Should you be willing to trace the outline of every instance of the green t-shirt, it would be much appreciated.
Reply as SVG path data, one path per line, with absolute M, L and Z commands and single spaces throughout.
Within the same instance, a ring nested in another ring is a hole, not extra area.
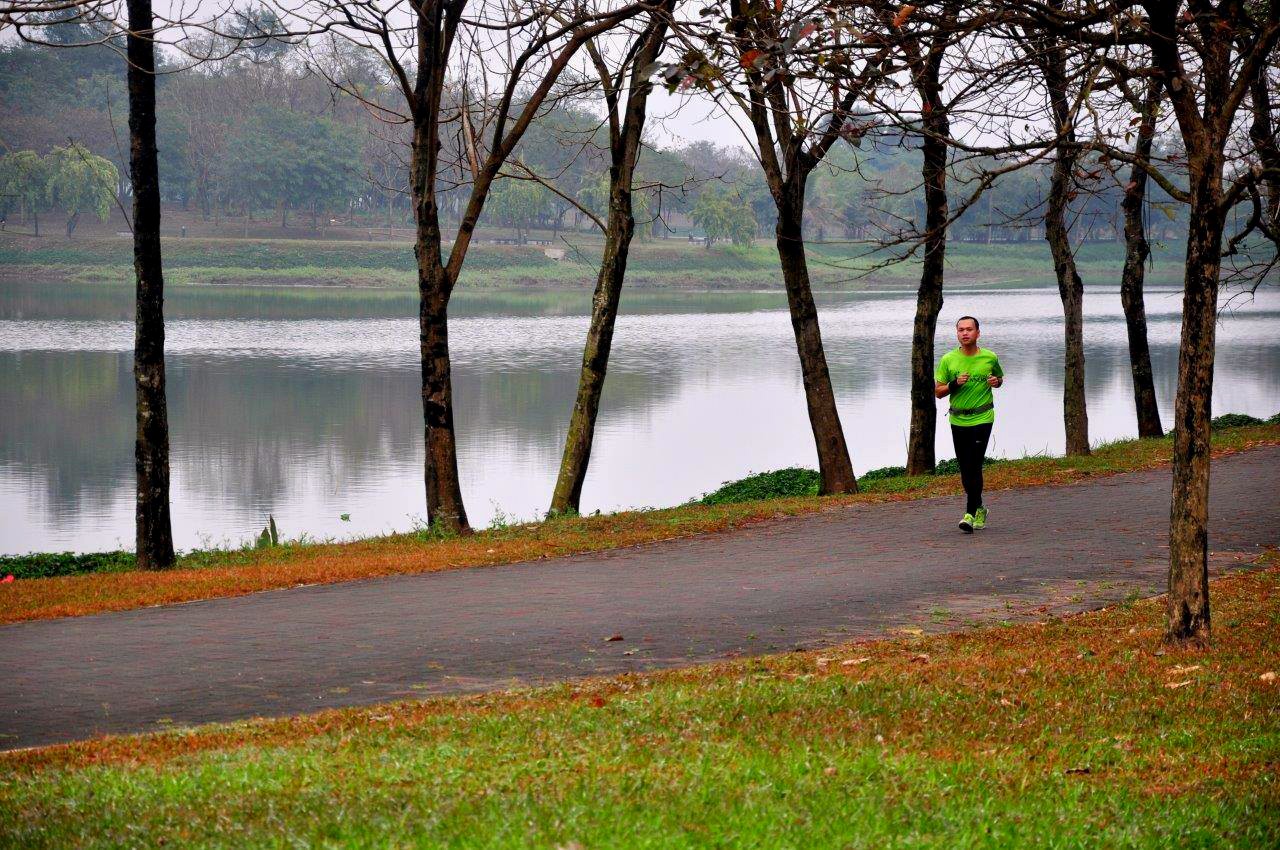
M 970 379 L 949 397 L 951 408 L 966 409 L 981 407 L 993 403 L 993 392 L 986 382 L 988 375 L 1003 377 L 1004 372 L 995 353 L 982 347 L 974 356 L 966 356 L 959 347 L 946 353 L 941 359 L 935 372 L 935 380 L 940 383 L 948 383 L 961 374 L 968 373 Z M 969 426 L 995 422 L 995 412 L 993 408 L 977 414 L 963 415 L 951 414 L 949 418 L 952 425 Z

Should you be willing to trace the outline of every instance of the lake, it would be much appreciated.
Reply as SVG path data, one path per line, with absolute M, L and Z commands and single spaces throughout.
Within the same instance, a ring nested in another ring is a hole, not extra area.
M 270 513 L 286 537 L 341 538 L 407 530 L 425 519 L 415 296 L 411 292 L 185 287 L 169 293 L 167 338 L 174 534 L 180 549 L 241 543 L 261 529 Z M 583 502 L 584 511 L 679 504 L 753 471 L 816 463 L 789 320 L 781 293 L 632 293 L 625 294 Z M 133 548 L 133 415 L 131 291 L 119 286 L 6 282 L 0 290 L 0 552 Z M 589 306 L 588 293 L 459 293 L 453 300 L 451 331 L 460 472 L 472 525 L 537 518 L 548 505 L 574 395 Z M 982 319 L 982 344 L 999 353 L 1008 378 L 998 395 L 992 454 L 1006 457 L 1063 452 L 1061 315 L 1056 287 L 948 291 L 940 324 L 938 356 L 955 344 L 950 325 L 963 313 Z M 856 471 L 905 463 L 913 291 L 820 296 L 822 332 Z M 1280 410 L 1280 291 L 1233 302 L 1220 321 L 1213 411 L 1269 416 Z M 1085 296 L 1088 412 L 1093 443 L 1136 435 L 1119 289 L 1090 287 Z M 1168 428 L 1175 390 L 1180 295 L 1167 287 L 1147 293 L 1151 346 L 1161 415 Z M 938 434 L 938 458 L 953 456 L 945 424 Z

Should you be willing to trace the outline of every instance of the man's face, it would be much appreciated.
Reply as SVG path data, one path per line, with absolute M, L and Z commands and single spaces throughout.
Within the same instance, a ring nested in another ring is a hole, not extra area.
M 962 346 L 969 346 L 976 343 L 980 335 L 977 325 L 971 320 L 966 319 L 957 323 L 956 327 L 957 339 Z

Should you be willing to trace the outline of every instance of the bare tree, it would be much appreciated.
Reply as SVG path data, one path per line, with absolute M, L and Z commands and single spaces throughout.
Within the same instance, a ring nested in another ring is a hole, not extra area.
M 1174 428 L 1174 449 L 1166 639 L 1172 642 L 1208 641 L 1210 621 L 1207 563 L 1211 408 L 1217 308 L 1224 235 L 1229 210 L 1254 187 L 1268 166 L 1225 177 L 1227 143 L 1236 136 L 1237 114 L 1280 39 L 1280 1 L 1248 3 L 1226 0 L 1218 5 L 1144 2 L 1146 20 L 1130 18 L 1130 25 L 1147 40 L 1155 68 L 1164 83 L 1186 149 L 1190 208 Z
M 1148 171 L 1151 166 L 1153 143 L 1161 98 L 1161 83 L 1153 77 L 1147 83 L 1146 91 L 1136 104 L 1138 124 L 1129 181 L 1125 186 L 1121 205 L 1124 221 L 1126 256 L 1121 278 L 1121 301 L 1125 317 L 1139 438 L 1157 438 L 1164 435 L 1156 399 L 1148 338 L 1144 296 L 1145 266 L 1150 254 L 1144 217 L 1147 197 Z
M 559 471 L 550 506 L 550 513 L 578 512 L 589 461 L 595 427 L 635 222 L 632 206 L 633 182 L 642 143 L 654 65 L 664 46 L 670 15 L 676 0 L 664 0 L 646 16 L 646 25 L 628 43 L 621 45 L 623 59 L 612 69 L 595 41 L 586 45 L 597 71 L 606 108 L 610 163 L 607 222 L 598 222 L 606 237 L 592 305 L 592 313 L 582 360 L 577 393 Z
M 1054 156 L 1048 197 L 1043 219 L 1046 239 L 1050 246 L 1064 317 L 1064 382 L 1063 409 L 1067 456 L 1090 454 L 1085 386 L 1085 360 L 1083 340 L 1083 283 L 1077 268 L 1068 225 L 1069 205 L 1075 196 L 1075 174 L 1081 151 L 1076 132 L 1077 114 L 1085 94 L 1087 66 L 1069 67 L 1070 42 L 1054 30 L 1042 28 L 1026 30 L 1029 56 L 1043 79 L 1054 134 L 1053 143 Z M 1063 0 L 1048 0 L 1050 9 L 1061 9 Z M 1076 90 L 1072 92 L 1073 76 Z
M 169 446 L 164 350 L 163 281 L 160 236 L 161 210 L 156 136 L 154 24 L 150 0 L 128 0 L 128 27 L 127 36 L 130 145 L 130 171 L 133 194 L 133 228 L 136 295 L 134 370 L 137 414 L 135 452 L 137 487 L 136 512 L 136 549 L 139 569 L 163 569 L 173 566 L 175 558 L 170 515 Z
M 156 84 L 155 41 L 157 33 L 150 0 L 127 0 L 127 20 L 121 24 L 108 17 L 109 8 L 105 3 L 52 1 L 0 5 L 0 15 L 26 40 L 47 44 L 39 32 L 49 13 L 58 13 L 67 23 L 89 22 L 98 42 L 111 44 L 123 29 L 126 54 L 130 141 L 130 180 L 133 197 L 132 231 L 136 288 L 134 363 L 136 410 L 135 457 L 136 483 L 136 552 L 138 568 L 151 570 L 171 568 L 175 562 L 170 509 L 170 465 L 164 353 L 163 284 L 160 235 L 161 212 L 155 125 Z
M 682 62 L 669 77 L 672 87 L 703 87 L 712 94 L 726 113 L 745 122 L 743 132 L 761 165 L 778 214 L 775 235 L 821 476 L 821 494 L 856 492 L 858 488 L 832 387 L 811 286 L 804 240 L 805 203 L 809 177 L 839 139 L 860 140 L 871 126 L 854 106 L 872 102 L 874 89 L 893 72 L 892 40 L 880 17 L 878 5 L 844 4 L 837 8 L 815 3 L 789 6 L 731 0 L 702 9 L 703 22 L 683 25 L 678 29 L 689 45 Z M 893 24 L 900 26 L 913 9 L 906 5 Z
M 937 406 L 934 390 L 934 356 L 937 319 L 942 308 L 947 230 L 949 223 L 947 182 L 951 103 L 944 90 L 943 66 L 947 50 L 956 36 L 957 12 L 954 2 L 945 2 L 938 11 L 939 19 L 928 33 L 902 39 L 902 48 L 908 59 L 913 84 L 920 103 L 920 133 L 922 152 L 921 179 L 924 189 L 925 213 L 923 259 L 913 327 L 911 363 L 911 407 L 906 472 L 910 475 L 928 474 L 935 469 Z
M 362 101 L 379 117 L 412 125 L 410 187 L 416 222 L 415 251 L 418 268 L 420 353 L 425 447 L 424 478 L 428 517 L 433 526 L 449 532 L 469 532 L 459 481 L 447 315 L 449 302 L 495 178 L 540 110 L 554 99 L 562 76 L 585 44 L 646 9 L 642 4 L 618 5 L 598 10 L 567 0 L 548 6 L 518 6 L 460 0 L 410 0 L 407 16 L 400 2 L 305 0 L 296 6 L 281 6 L 286 20 L 303 20 L 311 31 L 331 32 L 378 54 L 403 102 L 404 112 L 392 111 L 337 78 L 331 81 Z M 445 252 L 440 211 L 441 175 L 451 168 L 441 160 L 442 132 L 451 128 L 462 160 L 451 169 L 464 175 L 469 188 L 449 250 Z
M 1280 176 L 1274 156 L 1274 130 L 1264 130 L 1258 113 L 1269 110 L 1273 82 L 1268 74 L 1280 36 L 1280 0 L 1167 3 L 1150 1 L 1077 6 L 1007 3 L 1008 15 L 1023 16 L 1030 25 L 1100 53 L 1126 46 L 1142 47 L 1125 61 L 1108 64 L 1109 72 L 1121 79 L 1156 79 L 1164 89 L 1185 151 L 1185 190 L 1152 165 L 1147 172 L 1168 194 L 1189 206 L 1174 435 L 1173 479 L 1170 524 L 1168 593 L 1165 640 L 1174 643 L 1204 643 L 1210 638 L 1208 571 L 1208 496 L 1211 449 L 1210 426 L 1217 311 L 1224 256 L 1241 247 L 1252 233 L 1270 244 L 1272 258 L 1254 267 L 1273 270 L 1280 234 L 1263 212 L 1262 195 Z M 1255 211 L 1241 232 L 1227 238 L 1228 213 L 1242 201 L 1251 201 Z M 1122 161 L 1141 162 L 1127 151 L 1111 145 L 1106 152 Z M 1246 98 L 1252 102 L 1253 116 L 1242 111 Z M 1255 252 L 1266 250 L 1265 244 L 1252 247 Z M 1255 123 L 1261 132 L 1249 134 Z

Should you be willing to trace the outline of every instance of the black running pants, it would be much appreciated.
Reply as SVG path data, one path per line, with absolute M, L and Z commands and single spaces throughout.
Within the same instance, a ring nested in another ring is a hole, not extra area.
M 966 504 L 966 513 L 972 514 L 983 505 L 982 497 L 983 483 L 983 464 L 992 428 L 992 422 L 978 425 L 968 426 L 951 425 L 956 456 L 967 499 Z

